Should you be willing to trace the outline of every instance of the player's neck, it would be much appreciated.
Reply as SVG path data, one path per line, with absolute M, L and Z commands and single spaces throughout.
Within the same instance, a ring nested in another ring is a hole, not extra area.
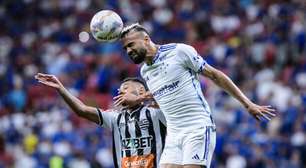
M 138 104 L 134 106 L 127 109 L 127 111 L 130 115 L 131 114 L 144 105 Z
M 146 62 L 147 65 L 152 65 L 153 63 L 154 57 L 155 57 L 157 52 L 160 45 L 159 45 L 152 43 L 152 44 L 148 51 L 145 62 Z

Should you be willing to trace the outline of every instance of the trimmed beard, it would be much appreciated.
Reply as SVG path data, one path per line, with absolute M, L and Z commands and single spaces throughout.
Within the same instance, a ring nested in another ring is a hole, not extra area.
M 145 59 L 147 53 L 146 49 L 142 48 L 135 52 L 136 56 L 134 57 L 129 55 L 130 59 L 136 64 L 138 64 L 142 63 Z

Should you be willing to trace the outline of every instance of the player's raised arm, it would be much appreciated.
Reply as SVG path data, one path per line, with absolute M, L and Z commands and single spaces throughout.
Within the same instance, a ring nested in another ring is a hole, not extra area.
M 182 64 L 187 68 L 191 70 L 195 73 L 201 73 L 205 76 L 209 78 L 216 84 L 220 87 L 222 88 L 228 93 L 239 101 L 249 112 L 251 114 L 257 119 L 259 120 L 263 117 L 269 120 L 276 115 L 274 113 L 275 110 L 269 106 L 260 106 L 250 101 L 234 83 L 229 77 L 222 72 L 218 70 L 206 63 L 206 62 L 197 52 L 192 46 L 186 45 L 180 45 L 179 53 Z
M 100 124 L 100 121 L 96 108 L 88 106 L 83 103 L 77 98 L 70 93 L 69 92 L 57 78 L 57 77 L 53 75 L 47 74 L 38 73 L 35 77 L 38 81 L 39 82 L 45 85 L 53 88 L 56 89 L 64 100 L 75 113 L 79 116 L 83 118 L 85 118 L 98 124 Z
M 236 98 L 239 102 L 243 104 L 243 105 L 249 112 L 252 115 L 257 119 L 259 120 L 263 117 L 269 120 L 273 117 L 275 116 L 275 109 L 274 109 L 270 106 L 260 106 L 254 103 L 247 98 L 243 93 L 234 83 L 229 77 L 222 72 L 207 64 L 206 64 L 204 68 L 203 69 L 202 74 L 210 79 L 216 84 L 220 87 L 222 88 L 232 96 Z

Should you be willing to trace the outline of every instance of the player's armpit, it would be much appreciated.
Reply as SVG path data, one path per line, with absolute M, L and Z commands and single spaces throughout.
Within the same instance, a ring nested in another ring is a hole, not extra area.
M 100 124 L 100 121 L 99 116 L 97 112 L 96 108 L 89 106 L 84 105 L 80 111 L 76 112 L 76 114 L 80 117 L 84 118 L 90 121 L 94 122 L 98 124 Z

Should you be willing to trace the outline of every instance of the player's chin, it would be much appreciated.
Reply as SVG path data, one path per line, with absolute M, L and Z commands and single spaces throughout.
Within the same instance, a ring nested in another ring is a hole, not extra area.
M 135 57 L 131 57 L 131 59 L 135 64 L 139 64 L 143 62 L 144 60 L 145 59 L 140 56 L 133 56 Z

